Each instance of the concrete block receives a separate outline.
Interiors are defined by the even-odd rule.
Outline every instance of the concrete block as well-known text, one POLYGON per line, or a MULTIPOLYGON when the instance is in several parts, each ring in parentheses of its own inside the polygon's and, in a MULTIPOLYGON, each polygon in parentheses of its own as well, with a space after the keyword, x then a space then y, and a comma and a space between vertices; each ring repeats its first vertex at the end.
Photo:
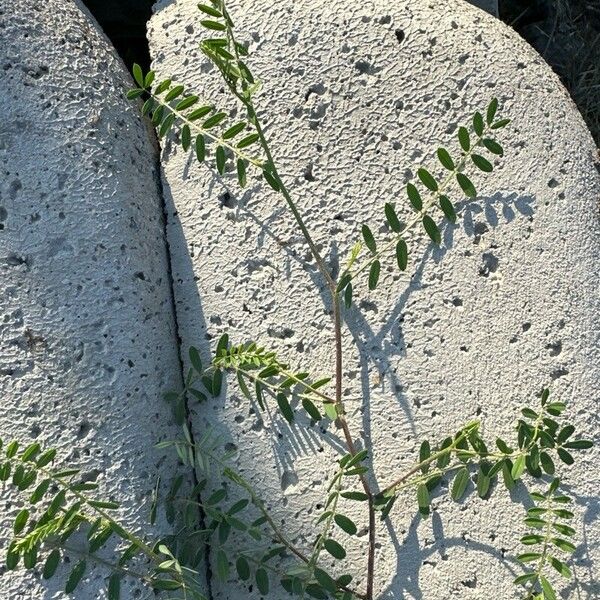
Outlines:
MULTIPOLYGON (((444 228, 442 249, 435 249, 419 234, 412 245, 414 259, 406 276, 386 269, 377 293, 367 294, 363 286, 359 308, 346 313, 344 390, 353 430, 373 444, 377 484, 382 487, 414 460, 422 437, 439 440, 469 419, 482 418, 486 436, 509 435, 521 408, 545 385, 570 404, 569 412, 587 437, 597 437, 598 341, 598 197, 600 189, 596 149, 580 115, 552 70, 516 33, 495 19, 461 1, 423 2, 284 0, 269 4, 241 0, 229 2, 240 38, 250 46, 250 65, 263 84, 258 101, 277 160, 325 255, 334 267, 344 260, 363 223, 381 223, 383 203, 391 200, 404 215, 410 213, 403 189, 420 164, 435 166, 434 150, 441 144, 456 149, 455 129, 496 95, 513 126, 500 136, 507 152, 492 176, 474 177, 481 196, 472 203, 453 193, 462 210, 458 225, 444 228)), ((198 345, 205 354, 224 330, 235 343, 252 339, 277 351, 293 366, 322 374, 333 372, 331 308, 313 293, 314 265, 304 266, 309 254, 281 199, 257 178, 241 193, 232 174, 224 179, 169 141, 161 154, 169 212, 168 237, 173 256, 176 304, 183 347, 198 345)), ((444 494, 436 498, 434 517, 425 521, 416 516, 416 499, 405 496, 393 516, 394 530, 379 530, 377 597, 437 600, 520 597, 512 583, 522 527, 523 493, 515 504, 500 490, 490 499, 454 504, 444 494)), ((290 428, 275 411, 260 415, 231 384, 224 398, 195 408, 196 429, 214 428, 237 454, 236 465, 264 496, 277 521, 294 541, 308 548, 341 440, 331 426, 324 434, 306 423, 290 428)), ((234 111, 219 77, 197 48, 204 33, 193 1, 159 2, 148 29, 157 77, 174 77, 225 109, 234 111)), ((573 561, 582 593, 599 592, 591 576, 599 549, 582 541, 597 539, 598 450, 582 457, 564 480, 575 497, 580 545, 573 561)), ((213 582, 214 599, 260 598, 237 584, 213 582)), ((346 564, 360 579, 366 555, 366 536, 360 534, 346 564)))
MULTIPOLYGON (((20 0, 0 5, 2 122, 0 129, 0 383, 1 394, 0 436, 6 440, 14 437, 28 443, 35 439, 58 450, 59 463, 82 467, 86 480, 99 482, 103 496, 123 502, 122 518, 138 531, 147 530, 150 493, 160 471, 168 481, 175 461, 164 461, 154 446, 159 439, 176 435, 169 409, 161 396, 165 390, 181 386, 164 231, 164 222, 156 170, 156 148, 137 108, 123 96, 132 82, 119 58, 83 6, 70 0, 50 0, 41 3, 20 0)), ((1 599, 63 599, 64 577, 43 583, 40 575, 20 570, 0 578, 1 599)), ((0 487, 0 541, 2 566, 12 516, 20 508, 8 487, 0 487)), ((75 597, 82 600, 104 598, 106 570, 92 568, 75 597)), ((148 598, 148 592, 138 583, 124 582, 123 598, 148 598)), ((170 530, 162 521, 155 531, 161 536, 170 530)))

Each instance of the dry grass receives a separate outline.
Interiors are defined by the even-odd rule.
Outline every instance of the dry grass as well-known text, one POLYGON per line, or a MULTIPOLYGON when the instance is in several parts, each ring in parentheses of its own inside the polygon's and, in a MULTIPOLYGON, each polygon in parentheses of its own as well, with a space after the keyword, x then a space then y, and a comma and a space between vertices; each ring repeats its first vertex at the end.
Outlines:
POLYGON ((557 73, 570 93, 587 123, 597 143, 600 147, 600 0, 500 0, 501 17, 512 26, 539 51, 557 73))

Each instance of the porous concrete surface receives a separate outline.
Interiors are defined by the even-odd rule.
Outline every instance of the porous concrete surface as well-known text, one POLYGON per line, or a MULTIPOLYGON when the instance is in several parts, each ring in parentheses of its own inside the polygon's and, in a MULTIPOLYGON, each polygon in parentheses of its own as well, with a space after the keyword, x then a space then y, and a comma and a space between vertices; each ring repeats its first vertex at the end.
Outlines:
MULTIPOLYGON (((137 531, 148 530, 149 497, 159 471, 172 472, 172 466, 153 445, 161 438, 177 434, 161 393, 180 384, 162 209, 156 174, 156 148, 136 106, 123 97, 132 82, 119 58, 84 7, 69 0, 0 2, 2 122, 0 126, 0 386, 2 393, 0 435, 5 441, 16 437, 25 445, 33 440, 58 449, 57 464, 82 467, 85 480, 100 483, 102 497, 125 502, 119 516, 137 531)), ((0 599, 62 599, 67 564, 51 583, 42 582, 39 572, 27 574, 22 569, 0 577, 0 599)), ((2 564, 15 513, 22 505, 11 486, 0 485, 0 549, 2 564)), ((91 567, 75 597, 85 600, 105 597, 107 571, 91 567)), ((139 583, 123 582, 123 598, 148 597, 139 583)), ((161 519, 155 531, 159 537, 170 530, 161 519)))
MULTIPOLYGON (((419 231, 410 244, 413 257, 407 274, 397 274, 392 256, 386 261, 378 291, 368 294, 362 284, 357 306, 346 312, 344 391, 352 430, 373 447, 377 486, 383 486, 411 465, 423 436, 438 441, 470 419, 481 418, 486 437, 511 436, 520 409, 545 385, 569 404, 568 414, 586 437, 598 438, 597 399, 600 370, 598 346, 598 202, 600 182, 595 148, 581 118, 561 84, 539 55, 502 23, 463 2, 283 0, 269 4, 240 0, 229 2, 240 39, 250 45, 249 64, 264 86, 256 98, 281 170, 329 263, 337 269, 366 221, 381 236, 383 202, 392 201, 403 215, 410 213, 403 189, 421 163, 438 172, 433 152, 440 143, 457 151, 456 129, 495 95, 513 124, 498 136, 507 151, 492 175, 472 175, 481 195, 470 203, 456 190, 451 194, 462 210, 457 226, 444 226, 442 247, 436 250, 419 231)), ((330 308, 313 289, 317 277, 305 246, 281 198, 258 178, 241 192, 232 173, 223 179, 169 140, 163 149, 164 183, 169 209, 168 236, 173 258, 177 315, 183 347, 196 344, 207 357, 210 345, 226 330, 235 343, 252 339, 275 350, 295 368, 328 375, 333 370, 330 308)), ((452 503, 445 492, 435 496, 433 518, 420 519, 412 495, 403 496, 392 515, 393 528, 379 527, 376 597, 436 600, 520 597, 511 580, 520 571, 513 557, 521 550, 523 488, 511 499, 500 485, 490 499, 452 503)), ((302 418, 291 428, 274 409, 259 415, 231 381, 223 398, 194 406, 196 432, 212 427, 236 454, 235 463, 260 491, 284 531, 303 548, 309 548, 341 441, 331 425, 324 434, 302 418)), ((233 114, 236 110, 218 75, 197 48, 204 35, 194 1, 159 2, 148 29, 157 78, 172 77, 233 114)), ((595 598, 600 592, 593 575, 598 556, 598 451, 581 454, 573 468, 563 469, 565 486, 575 499, 578 548, 572 563, 578 583, 556 583, 564 597, 595 598)), ((349 549, 346 567, 363 579, 367 540, 363 527, 353 540, 341 532, 336 537, 349 549)), ((225 585, 213 580, 213 599, 259 598, 256 588, 236 583, 233 576, 225 585)), ((358 508, 353 513, 363 526, 366 517, 358 508)), ((284 592, 275 588, 269 598, 281 598, 284 592)))

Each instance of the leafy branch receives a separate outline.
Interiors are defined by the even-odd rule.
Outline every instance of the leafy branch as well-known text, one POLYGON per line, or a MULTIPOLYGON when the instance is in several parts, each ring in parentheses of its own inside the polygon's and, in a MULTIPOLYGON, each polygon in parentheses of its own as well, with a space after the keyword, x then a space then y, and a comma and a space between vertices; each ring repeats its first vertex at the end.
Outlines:
POLYGON ((535 479, 539 479, 545 474, 553 476, 556 470, 555 460, 560 460, 569 466, 574 463, 573 450, 584 450, 592 447, 592 441, 581 439, 572 439, 576 427, 569 423, 562 425, 556 420, 566 409, 566 403, 558 401, 549 402, 549 389, 544 389, 540 395, 539 407, 536 411, 529 407, 522 408, 523 419, 519 419, 516 425, 516 448, 510 446, 501 438, 496 439, 497 452, 490 450, 479 433, 480 425, 478 421, 469 422, 453 436, 446 438, 432 449, 429 440, 424 440, 420 446, 419 461, 405 474, 398 478, 378 495, 378 505, 383 512, 381 517, 386 518, 398 494, 406 488, 416 487, 419 510, 424 515, 429 514, 430 495, 440 483, 443 476, 449 473, 455 473, 450 493, 453 500, 458 501, 463 497, 470 481, 469 466, 477 467, 476 486, 479 497, 486 497, 501 472, 506 488, 510 491, 525 472, 535 479))
MULTIPOLYGON (((204 543, 217 548, 216 554, 217 572, 222 580, 226 579, 229 572, 229 555, 236 554, 235 566, 241 580, 247 580, 251 572, 247 553, 224 548, 224 544, 233 530, 248 535, 255 541, 263 538, 262 525, 269 530, 277 549, 264 554, 261 559, 252 561, 256 563, 254 576, 259 592, 266 594, 270 588, 269 572, 279 572, 264 563, 286 549, 303 563, 289 567, 280 577, 280 583, 286 589, 298 590, 299 586, 311 596, 317 598, 327 598, 327 592, 340 592, 345 600, 365 597, 347 586, 351 580, 346 575, 335 579, 317 565, 320 552, 323 547, 334 556, 334 551, 341 549, 345 555, 345 550, 324 533, 318 539, 309 557, 289 540, 277 525, 267 509, 264 502, 248 481, 230 467, 226 459, 219 453, 219 445, 213 436, 207 434, 197 443, 192 443, 188 431, 184 428, 185 439, 161 442, 159 448, 174 447, 185 465, 196 467, 205 472, 212 472, 216 466, 225 478, 247 493, 247 497, 236 502, 228 508, 220 507, 227 498, 226 487, 220 487, 210 494, 204 502, 198 503, 195 497, 206 485, 206 480, 201 481, 201 489, 195 489, 190 500, 171 493, 167 502, 200 505, 211 520, 201 538, 204 543), (251 505, 256 508, 261 515, 249 523, 239 515, 251 505), (217 535, 217 542, 211 543, 210 537, 217 535)), ((347 517, 336 512, 337 496, 359 500, 353 492, 340 493, 342 477, 351 477, 363 472, 367 468, 358 464, 366 458, 366 453, 362 452, 355 456, 347 455, 339 460, 340 468, 330 488, 336 490, 328 497, 327 506, 328 510, 320 520, 334 521, 343 530, 352 535, 356 532, 356 525, 347 517)))
POLYGON ((155 590, 180 591, 185 597, 195 600, 206 600, 197 587, 197 573, 180 564, 165 545, 159 542, 149 544, 121 525, 111 513, 119 508, 119 504, 109 500, 99 500, 88 495, 98 489, 98 484, 76 480, 80 470, 49 468, 57 453, 54 449, 43 450, 37 442, 20 451, 18 441, 10 441, 4 450, 4 460, 0 465, 0 481, 8 482, 20 492, 27 492, 26 506, 17 513, 13 523, 14 538, 9 545, 6 557, 6 567, 13 571, 22 559, 25 568, 32 569, 38 564, 41 552, 48 549, 41 572, 45 580, 53 577, 60 563, 63 553, 73 553, 80 557, 66 579, 65 592, 72 593, 78 587, 87 569, 89 559, 110 569, 112 573, 108 581, 108 599, 115 600, 119 599, 121 577, 127 576, 139 579, 155 590), (127 546, 119 551, 120 557, 115 564, 95 554, 111 539, 124 542, 127 546), (76 533, 82 531, 88 544, 85 550, 68 545, 68 541, 76 533), (147 561, 143 574, 128 565, 135 558, 147 561))
POLYGON ((572 542, 564 538, 574 536, 576 532, 572 527, 564 522, 573 518, 574 514, 564 506, 571 503, 571 498, 559 492, 559 479, 555 478, 545 493, 534 492, 529 495, 535 504, 527 510, 524 523, 535 532, 524 535, 521 539, 521 543, 532 548, 532 550, 518 555, 517 559, 524 565, 534 564, 533 568, 515 578, 514 583, 528 588, 528 594, 525 600, 557 600, 557 594, 544 572, 545 567, 550 564, 560 575, 568 579, 572 577, 571 571, 564 561, 555 556, 556 551, 568 554, 573 553, 576 549, 572 542))
POLYGON ((461 150, 459 158, 453 158, 445 148, 439 147, 436 154, 439 162, 447 174, 442 180, 438 180, 430 171, 422 167, 417 170, 418 183, 428 193, 424 199, 416 184, 410 181, 406 187, 406 193, 411 206, 416 214, 405 223, 402 223, 393 204, 388 202, 384 207, 385 224, 393 235, 379 247, 370 227, 364 223, 361 230, 363 242, 370 254, 361 264, 352 269, 360 254, 363 245, 359 242, 352 249, 345 269, 341 274, 337 287, 338 292, 344 292, 346 307, 352 304, 352 281, 368 269, 368 288, 373 291, 379 283, 381 268, 381 259, 394 249, 398 268, 402 271, 407 269, 409 255, 407 241, 408 234, 418 225, 422 225, 430 239, 438 246, 441 242, 441 234, 438 226, 430 214, 432 207, 437 206, 449 222, 455 223, 457 219, 456 209, 447 195, 452 184, 457 183, 463 193, 469 198, 475 198, 477 194, 475 187, 470 178, 464 172, 468 164, 472 164, 484 173, 492 172, 494 167, 492 162, 476 152, 480 149, 485 150, 496 156, 503 156, 503 147, 491 136, 494 131, 504 127, 511 121, 507 119, 496 119, 499 101, 494 97, 487 107, 485 120, 481 113, 477 112, 473 115, 471 128, 459 127, 457 135, 461 150))
MULTIPOLYGON (((388 234, 379 243, 368 225, 361 226, 361 240, 352 246, 346 268, 336 277, 328 268, 300 210, 279 171, 253 100, 261 86, 246 62, 249 50, 235 39, 233 22, 223 0, 200 3, 201 23, 210 37, 202 40, 199 48, 218 70, 232 95, 246 111, 245 119, 231 121, 227 109, 218 108, 169 78, 155 84, 155 73, 133 65, 136 87, 128 92, 129 99, 143 99, 142 113, 152 121, 162 139, 176 130, 176 140, 186 153, 192 150, 200 163, 211 158, 219 175, 235 171, 240 187, 246 186, 249 169, 255 169, 286 204, 315 261, 333 309, 333 342, 335 393, 327 393, 330 377, 316 378, 303 371, 297 371, 255 342, 231 345, 226 334, 219 339, 213 359, 205 366, 196 347, 189 350, 190 366, 182 392, 168 394, 177 422, 183 425, 183 439, 158 443, 159 448, 173 448, 182 463, 205 476, 188 495, 183 474, 175 477, 163 502, 168 522, 177 527, 172 535, 151 543, 130 532, 113 517, 119 504, 89 496, 98 486, 77 480, 78 470, 57 471, 48 467, 56 455, 33 444, 20 453, 17 442, 10 442, 0 463, 0 479, 22 492, 35 485, 26 508, 20 509, 13 523, 15 536, 8 549, 7 566, 14 570, 22 559, 25 568, 34 568, 41 552, 46 553, 42 576, 53 577, 65 551, 79 558, 67 579, 66 592, 75 590, 86 572, 88 559, 109 568, 108 598, 119 598, 121 577, 136 577, 156 591, 186 599, 203 600, 196 569, 206 551, 214 558, 217 577, 224 581, 229 577, 233 560, 240 581, 253 579, 260 594, 268 594, 274 576, 288 593, 302 597, 373 600, 375 579, 376 509, 385 520, 404 489, 415 489, 420 514, 429 515, 432 495, 444 477, 453 479, 449 495, 458 502, 465 494, 475 472, 477 493, 483 498, 491 492, 500 474, 509 491, 527 473, 534 479, 555 475, 557 461, 570 465, 574 462, 572 451, 590 448, 590 441, 573 438, 575 426, 557 420, 567 408, 563 402, 550 402, 547 389, 542 392, 540 406, 523 408, 512 447, 499 437, 492 451, 483 439, 479 421, 473 421, 439 443, 421 442, 418 462, 376 494, 369 481, 371 450, 362 449, 350 431, 342 395, 343 368, 341 299, 352 305, 353 285, 361 274, 368 272, 368 288, 373 291, 379 283, 383 259, 394 252, 400 271, 407 270, 409 234, 420 224, 433 243, 442 243, 434 208, 453 224, 458 217, 451 196, 456 192, 473 199, 477 192, 468 172, 472 166, 486 174, 494 170, 491 158, 503 156, 503 149, 493 135, 510 121, 497 117, 498 101, 493 98, 483 113, 476 112, 469 127, 458 128, 459 151, 453 155, 441 146, 436 153, 440 169, 419 168, 405 191, 414 214, 402 222, 395 205, 389 202, 382 207, 388 234), (294 423, 296 400, 315 423, 323 418, 321 411, 342 430, 346 447, 329 487, 324 511, 316 523, 321 527, 309 553, 299 548, 288 539, 253 486, 230 466, 219 439, 210 429, 194 440, 187 423, 187 397, 203 402, 222 393, 224 377, 233 373, 244 396, 264 410, 272 398, 286 421, 294 423), (339 509, 344 499, 363 503, 368 513, 368 547, 365 592, 351 589, 352 575, 345 573, 336 578, 322 567, 324 552, 339 561, 348 555, 338 534, 357 535, 357 525, 339 509), (227 544, 236 535, 262 544, 252 550, 231 550, 227 544), (118 546, 116 563, 96 555, 112 538, 118 546), (85 534, 87 546, 82 550, 68 543, 77 530, 85 534), (228 483, 233 483, 245 496, 231 503, 228 497, 228 483), (209 492, 209 482, 216 476, 222 480, 209 492), (202 524, 196 509, 201 508, 208 521, 202 524)), ((569 553, 575 546, 563 537, 576 532, 562 521, 573 515, 562 506, 570 500, 558 492, 558 479, 554 479, 547 492, 530 494, 536 505, 529 509, 524 523, 538 532, 522 537, 524 545, 538 545, 539 551, 519 555, 518 560, 534 567, 515 581, 526 586, 529 600, 553 600, 557 597, 543 569, 549 564, 567 578, 572 574, 566 564, 555 556, 556 548, 569 553)), ((161 485, 157 481, 150 510, 151 525, 156 521, 161 485)))

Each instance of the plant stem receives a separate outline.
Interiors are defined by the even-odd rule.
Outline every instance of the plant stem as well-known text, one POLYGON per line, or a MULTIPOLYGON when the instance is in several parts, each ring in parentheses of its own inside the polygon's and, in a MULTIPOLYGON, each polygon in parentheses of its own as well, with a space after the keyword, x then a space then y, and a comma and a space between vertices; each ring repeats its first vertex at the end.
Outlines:
POLYGON ((71 487, 70 482, 66 482, 61 478, 53 476, 53 473, 43 468, 38 468, 39 472, 44 474, 48 478, 67 491, 71 493, 100 516, 119 529, 125 539, 138 548, 149 558, 156 562, 160 562, 161 558, 157 553, 140 538, 128 531, 123 527, 108 513, 103 509, 89 504, 89 500, 85 495, 71 487))
MULTIPOLYGON (((338 415, 337 422, 343 431, 347 448, 351 454, 356 454, 355 445, 345 415, 342 397, 342 384, 343 370, 341 320, 339 296, 336 289, 337 283, 327 267, 297 207, 279 174, 263 129, 251 99, 251 95, 245 96, 239 92, 223 72, 226 82, 233 93, 245 107, 250 121, 254 126, 259 137, 259 141, 267 159, 267 165, 270 173, 278 184, 280 192, 284 198, 309 248, 318 268, 326 283, 329 290, 333 307, 333 312, 335 347, 335 402, 338 415)), ((365 475, 360 475, 361 482, 368 497, 369 513, 369 542, 367 576, 367 587, 366 600, 373 600, 375 553, 375 516, 373 495, 365 475)), ((226 18, 227 36, 239 67, 240 60, 239 51, 233 33, 230 19, 223 0, 221 3, 222 11, 226 18)), ((246 85, 244 81, 244 90, 246 85)))
POLYGON ((48 542, 47 545, 52 548, 62 549, 66 551, 82 558, 91 560, 106 567, 112 571, 123 574, 133 579, 139 580, 151 585, 152 581, 151 577, 133 570, 111 562, 98 556, 76 548, 67 544, 48 542))
MULTIPOLYGON (((239 474, 235 474, 235 482, 249 493, 252 503, 256 506, 263 516, 279 542, 287 548, 295 555, 307 564, 312 565, 313 561, 313 557, 309 558, 301 552, 290 542, 286 538, 275 523, 265 506, 262 500, 256 493, 250 484, 243 478, 239 474)), ((355 596, 366 599, 368 597, 345 586, 340 589, 351 592, 355 596)), ((338 486, 342 480, 338 473, 338 486)))
MULTIPOLYGON (((409 478, 423 467, 428 465, 444 455, 453 451, 457 446, 470 432, 472 428, 479 428, 479 422, 474 422, 471 426, 467 425, 460 434, 448 447, 433 454, 423 461, 415 465, 406 473, 398 478, 392 483, 385 487, 380 493, 380 495, 385 496, 389 494, 409 478)), ((473 452, 473 456, 477 453, 473 452)))
POLYGON ((185 115, 170 104, 165 102, 157 95, 147 88, 146 92, 159 104, 177 116, 178 120, 187 125, 192 130, 196 131, 196 133, 207 137, 215 143, 224 147, 231 151, 233 155, 245 160, 259 168, 264 166, 262 161, 258 158, 252 157, 241 150, 221 137, 217 136, 193 121, 190 121, 185 115))
POLYGON ((336 473, 333 483, 335 487, 335 495, 332 503, 331 508, 327 507, 330 513, 325 522, 322 532, 315 545, 308 564, 311 569, 311 572, 314 572, 321 551, 324 543, 328 536, 329 531, 331 527, 336 513, 340 495, 343 474, 343 470, 341 470, 336 473))
POLYGON ((280 187, 280 192, 284 198, 304 238, 307 243, 319 270, 325 280, 330 291, 333 293, 335 289, 336 283, 328 269, 301 215, 286 186, 283 182, 279 174, 263 130, 262 126, 254 108, 248 101, 244 101, 249 116, 255 127, 259 136, 260 142, 271 168, 271 172, 277 181, 280 187))
MULTIPOLYGON (((535 595, 535 587, 539 582, 548 552, 549 541, 551 534, 551 528, 556 519, 553 519, 553 522, 547 521, 544 530, 544 540, 541 555, 538 561, 538 565, 535 572, 536 576, 532 583, 531 593, 535 595)), ((546 508, 549 512, 552 507, 552 497, 548 496, 546 503, 546 508)))
MULTIPOLYGON (((292 373, 282 370, 280 370, 281 375, 287 378, 294 379, 298 385, 302 385, 311 394, 304 393, 300 393, 299 396, 302 397, 312 398, 311 393, 317 396, 327 403, 335 403, 334 399, 314 388, 311 385, 296 377, 292 373)), ((266 387, 274 391, 280 391, 280 387, 278 384, 269 382, 265 379, 260 377, 252 372, 235 365, 232 365, 227 367, 227 368, 238 372, 253 382, 257 382, 266 387)))
MULTIPOLYGON (((351 454, 356 454, 356 450, 345 415, 342 397, 343 356, 342 351, 341 313, 339 293, 334 289, 333 293, 334 313, 335 348, 335 377, 336 385, 335 389, 336 409, 338 413, 338 421, 343 431, 348 449, 351 454)), ((375 550, 376 538, 374 497, 365 474, 360 474, 360 480, 368 500, 369 538, 367 566, 367 586, 366 599, 372 600, 373 596, 375 561, 375 550)))

